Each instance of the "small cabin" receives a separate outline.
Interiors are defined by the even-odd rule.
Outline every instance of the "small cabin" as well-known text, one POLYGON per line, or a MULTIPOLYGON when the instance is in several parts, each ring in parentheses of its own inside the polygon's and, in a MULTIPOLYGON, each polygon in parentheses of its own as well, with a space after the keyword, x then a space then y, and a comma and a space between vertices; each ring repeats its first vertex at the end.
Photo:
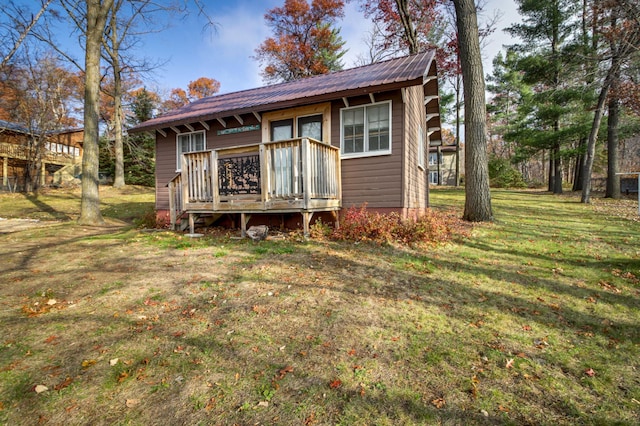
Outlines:
POLYGON ((245 229, 248 224, 290 225, 303 227, 307 234, 313 217, 323 217, 323 221, 337 221, 341 209, 367 204, 367 209, 384 213, 395 211, 406 218, 420 215, 429 205, 429 181, 428 150, 431 143, 441 140, 437 73, 434 50, 423 53, 289 82, 204 98, 140 124, 129 132, 151 131, 156 135, 156 209, 159 217, 167 217, 174 227, 187 221, 193 234, 196 219, 207 218, 207 224, 225 218, 245 229))

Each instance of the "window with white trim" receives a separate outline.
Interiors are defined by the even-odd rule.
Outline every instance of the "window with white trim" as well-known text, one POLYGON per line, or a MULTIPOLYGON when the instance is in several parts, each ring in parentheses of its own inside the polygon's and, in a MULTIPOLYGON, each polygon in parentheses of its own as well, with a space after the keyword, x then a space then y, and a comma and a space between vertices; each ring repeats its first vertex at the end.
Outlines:
POLYGON ((176 139, 177 143, 177 159, 176 170, 181 171, 182 155, 183 154, 188 152, 201 151, 205 149, 205 131, 197 131, 199 132, 184 133, 178 134, 176 139))
POLYGON ((437 154, 439 153, 435 152, 433 153, 429 153, 429 165, 431 166, 439 164, 442 164, 442 157, 437 154), (440 160, 440 161, 437 160, 441 159, 440 160))
POLYGON ((438 172, 436 171, 430 171, 429 174, 429 181, 431 184, 438 185, 438 172))
POLYGON ((343 158, 388 154, 391 154, 391 101, 356 107, 345 108, 341 110, 341 154, 343 158))

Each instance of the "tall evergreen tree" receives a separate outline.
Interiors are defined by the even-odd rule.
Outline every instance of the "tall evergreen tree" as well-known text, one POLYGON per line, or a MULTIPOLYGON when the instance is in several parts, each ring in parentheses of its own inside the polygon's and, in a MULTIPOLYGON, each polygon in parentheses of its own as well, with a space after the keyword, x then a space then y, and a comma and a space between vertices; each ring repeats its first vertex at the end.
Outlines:
POLYGON ((513 49, 524 54, 518 65, 523 74, 523 81, 535 87, 532 110, 528 121, 522 121, 521 133, 515 136, 532 150, 544 149, 549 151, 549 190, 557 194, 562 193, 562 159, 567 153, 563 145, 566 141, 575 140, 582 130, 567 118, 576 108, 576 102, 580 101, 583 92, 580 88, 582 81, 576 80, 575 73, 580 65, 578 58, 575 38, 577 27, 576 13, 580 10, 578 0, 516 0, 523 22, 510 27, 507 31, 523 40, 522 44, 512 46, 513 49))

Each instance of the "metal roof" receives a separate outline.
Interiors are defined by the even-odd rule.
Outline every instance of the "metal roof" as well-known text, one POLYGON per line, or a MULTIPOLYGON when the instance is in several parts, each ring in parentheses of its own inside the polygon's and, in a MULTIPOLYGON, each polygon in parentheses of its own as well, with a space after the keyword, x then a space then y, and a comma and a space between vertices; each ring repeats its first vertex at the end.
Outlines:
MULTIPOLYGON (((20 124, 3 120, 0 120, 0 131, 7 130, 17 133, 29 134, 38 132, 38 130, 36 129, 31 130, 24 126, 20 124)), ((62 128, 64 129, 53 130, 49 130, 44 133, 47 135, 51 135, 71 133, 79 132, 85 130, 82 128, 62 128)))
POLYGON ((427 76, 435 76, 435 51, 431 50, 423 53, 394 59, 359 67, 263 87, 213 96, 201 99, 142 123, 129 130, 129 132, 145 131, 216 119, 246 113, 256 113, 335 99, 339 99, 344 96, 353 96, 401 88, 423 83, 427 76))

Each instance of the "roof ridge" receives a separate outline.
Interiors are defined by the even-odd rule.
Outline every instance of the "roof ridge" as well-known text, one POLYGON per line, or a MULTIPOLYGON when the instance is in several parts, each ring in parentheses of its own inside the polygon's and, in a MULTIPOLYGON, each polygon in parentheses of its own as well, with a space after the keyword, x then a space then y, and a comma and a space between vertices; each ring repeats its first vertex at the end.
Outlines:
POLYGON ((259 90, 263 90, 266 88, 275 88, 286 85, 304 81, 307 82, 313 79, 324 78, 328 76, 334 76, 346 72, 352 72, 359 69, 376 66, 381 66, 387 63, 394 61, 404 60, 426 54, 431 50, 424 51, 413 54, 391 58, 385 60, 357 66, 350 68, 342 69, 323 74, 317 74, 289 81, 285 81, 252 88, 239 90, 231 92, 216 94, 199 99, 190 103, 192 105, 198 103, 204 103, 205 100, 233 94, 239 94, 259 90))

